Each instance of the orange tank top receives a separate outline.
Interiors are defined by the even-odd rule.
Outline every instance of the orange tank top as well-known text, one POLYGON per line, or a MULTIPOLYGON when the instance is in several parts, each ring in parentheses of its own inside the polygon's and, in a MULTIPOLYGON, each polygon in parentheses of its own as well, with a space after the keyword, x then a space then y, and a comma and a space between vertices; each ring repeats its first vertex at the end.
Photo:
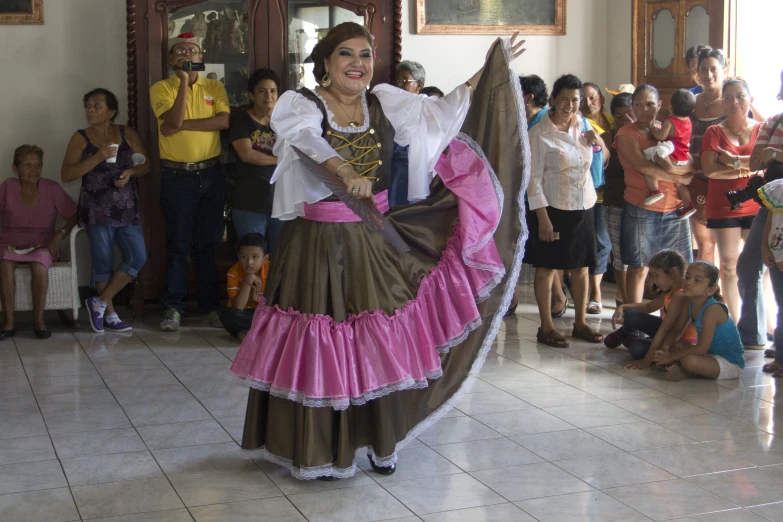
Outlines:
MULTIPOLYGON (((682 339, 694 343, 698 342, 698 335, 696 330, 692 323, 689 321, 687 326, 681 338, 682 339)), ((668 312, 668 308, 674 294, 677 293, 682 292, 682 289, 675 291, 671 291, 667 293, 664 297, 664 302, 663 306, 664 316, 668 312)))

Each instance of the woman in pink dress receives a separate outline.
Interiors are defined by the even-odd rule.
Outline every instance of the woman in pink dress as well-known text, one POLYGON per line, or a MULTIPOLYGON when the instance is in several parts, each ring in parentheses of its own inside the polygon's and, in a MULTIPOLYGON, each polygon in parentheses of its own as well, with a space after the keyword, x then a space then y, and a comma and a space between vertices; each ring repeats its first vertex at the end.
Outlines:
POLYGON ((49 179, 41 178, 43 152, 40 147, 33 145, 22 145, 15 150, 13 169, 18 178, 11 178, 0 184, 0 256, 2 260, 0 272, 2 306, 5 313, 4 327, 0 332, 0 340, 14 336, 15 268, 20 263, 28 263, 31 271, 34 320, 34 333, 40 339, 47 339, 52 333, 46 328, 43 317, 48 286, 48 268, 59 257, 60 243, 76 224, 77 208, 75 204, 58 183, 49 179), (56 219, 59 215, 69 220, 63 228, 55 232, 56 219))

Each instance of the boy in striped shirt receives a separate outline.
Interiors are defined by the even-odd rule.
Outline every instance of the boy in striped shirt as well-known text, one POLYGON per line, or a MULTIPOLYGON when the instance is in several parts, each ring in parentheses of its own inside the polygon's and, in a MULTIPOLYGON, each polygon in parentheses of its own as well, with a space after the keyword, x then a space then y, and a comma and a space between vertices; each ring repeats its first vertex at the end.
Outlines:
POLYGON ((227 291, 229 298, 228 306, 221 311, 220 318, 226 330, 233 336, 243 338, 251 326, 259 295, 263 292, 269 268, 269 257, 264 236, 258 233, 249 233, 240 238, 237 246, 238 262, 231 267, 227 275, 227 291))

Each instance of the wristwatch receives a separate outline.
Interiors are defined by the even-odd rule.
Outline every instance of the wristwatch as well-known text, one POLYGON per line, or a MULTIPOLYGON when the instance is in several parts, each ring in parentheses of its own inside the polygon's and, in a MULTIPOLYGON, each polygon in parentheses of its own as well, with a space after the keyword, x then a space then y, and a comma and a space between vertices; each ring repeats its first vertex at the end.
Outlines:
POLYGON ((742 164, 740 160, 739 156, 736 156, 733 164, 733 168, 738 170, 739 169, 741 168, 742 164))

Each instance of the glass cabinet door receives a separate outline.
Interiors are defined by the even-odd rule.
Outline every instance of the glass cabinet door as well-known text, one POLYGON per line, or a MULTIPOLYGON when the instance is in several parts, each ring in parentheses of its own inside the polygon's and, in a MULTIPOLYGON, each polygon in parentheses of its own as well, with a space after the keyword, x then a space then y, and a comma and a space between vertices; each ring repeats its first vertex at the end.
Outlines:
POLYGON ((236 107, 248 104, 246 89, 249 67, 248 0, 208 0, 178 9, 170 13, 168 20, 168 35, 170 39, 182 33, 192 32, 200 41, 206 70, 200 74, 205 77, 221 81, 225 85, 231 107, 236 107))
POLYGON ((364 17, 344 8, 326 4, 322 2, 310 0, 288 0, 288 15, 289 39, 288 43, 289 59, 289 88, 296 89, 304 87, 311 89, 316 88, 316 82, 312 73, 314 64, 306 62, 317 42, 326 35, 331 28, 343 22, 354 22, 365 26, 364 17))

